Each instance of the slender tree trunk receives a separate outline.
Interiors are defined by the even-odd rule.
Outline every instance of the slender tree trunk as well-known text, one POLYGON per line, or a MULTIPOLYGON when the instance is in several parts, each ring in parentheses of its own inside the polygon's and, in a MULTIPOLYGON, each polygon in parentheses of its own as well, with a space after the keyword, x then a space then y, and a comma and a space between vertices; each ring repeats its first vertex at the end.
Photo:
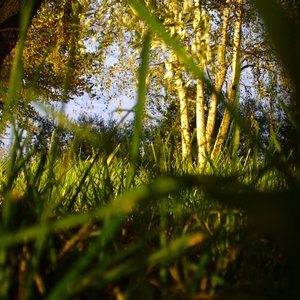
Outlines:
MULTIPOLYGON (((238 86, 240 62, 239 63, 240 49, 241 35, 242 13, 242 4, 243 0, 237 0, 236 5, 237 5, 236 10, 236 17, 234 34, 233 49, 232 69, 231 82, 228 95, 228 103, 233 110, 233 105, 235 100, 238 86)), ((212 159, 217 158, 221 151, 227 136, 228 130, 230 124, 231 118, 231 113, 226 106, 223 117, 214 146, 212 153, 212 159)))
POLYGON ((205 114, 204 109, 205 105, 204 90, 204 85, 203 80, 197 80, 197 86, 196 107, 196 123, 197 139, 198 161, 198 167, 200 170, 204 168, 206 160, 207 150, 206 146, 205 125, 205 114))
POLYGON ((182 77, 180 77, 181 81, 181 84, 178 84, 178 94, 180 105, 180 113, 181 133, 182 153, 182 157, 184 162, 188 162, 190 159, 191 154, 190 149, 190 135, 189 122, 188 107, 188 103, 186 95, 186 88, 184 87, 184 83, 182 77))
MULTIPOLYGON (((206 147, 205 124, 205 111, 204 113, 205 102, 204 83, 202 79, 198 79, 196 87, 196 122, 197 144, 197 159, 198 167, 201 171, 204 168, 206 159, 206 154, 207 152, 206 147)), ((200 0, 195 1, 194 14, 194 18, 193 27, 195 32, 195 36, 193 42, 194 48, 193 46, 194 53, 198 59, 200 68, 203 69, 205 63, 209 58, 209 40, 205 39, 204 33, 207 25, 206 22, 208 20, 202 17, 205 17, 205 12, 201 13, 200 0), (206 51, 201 51, 204 45, 203 43, 204 39, 207 47, 206 51)))
POLYGON ((207 150, 210 154, 211 150, 211 141, 215 126, 217 110, 218 101, 218 97, 220 93, 225 80, 227 68, 226 63, 226 51, 227 35, 229 20, 229 16, 231 8, 231 0, 227 0, 223 15, 223 22, 221 34, 221 40, 218 51, 218 68, 217 72, 215 76, 215 91, 212 93, 206 127, 206 134, 207 150))
MULTIPOLYGON (((182 156, 183 162, 187 163, 191 161, 190 138, 189 118, 188 109, 188 102, 186 93, 186 89, 183 75, 184 71, 176 55, 171 51, 169 59, 169 63, 166 65, 167 71, 171 71, 173 73, 172 80, 175 85, 179 101, 180 109, 180 128, 181 134, 182 156)), ((179 3, 172 3, 175 5, 170 5, 170 9, 173 11, 174 15, 175 25, 170 28, 171 35, 175 34, 182 37, 184 23, 182 19, 182 15, 181 11, 186 10, 190 7, 191 3, 188 1, 184 1, 183 5, 179 3)))

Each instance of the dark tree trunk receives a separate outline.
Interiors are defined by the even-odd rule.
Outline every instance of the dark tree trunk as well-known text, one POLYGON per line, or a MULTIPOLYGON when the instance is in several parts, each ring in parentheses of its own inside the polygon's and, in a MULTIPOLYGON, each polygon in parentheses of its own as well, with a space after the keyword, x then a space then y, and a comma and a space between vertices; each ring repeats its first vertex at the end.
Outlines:
MULTIPOLYGON (((0 70, 1 70, 3 63, 5 59, 15 46, 18 38, 19 26, 19 21, 21 13, 20 12, 21 0, 0 0, 0 70)), ((34 6, 32 12, 32 17, 36 12, 39 8, 44 0, 27 0, 34 2, 34 6)))

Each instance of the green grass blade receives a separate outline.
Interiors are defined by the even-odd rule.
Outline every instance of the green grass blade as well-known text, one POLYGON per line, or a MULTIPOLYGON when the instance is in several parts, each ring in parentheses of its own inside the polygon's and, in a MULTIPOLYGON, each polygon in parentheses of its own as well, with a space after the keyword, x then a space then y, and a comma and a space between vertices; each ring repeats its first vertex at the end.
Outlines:
POLYGON ((149 56, 151 44, 151 36, 150 32, 147 32, 143 42, 143 46, 141 54, 141 63, 139 71, 138 84, 138 88, 137 103, 135 109, 135 120, 134 125, 132 142, 131 149, 131 165, 129 171, 127 186, 129 188, 131 184, 134 177, 136 167, 139 155, 140 147, 140 141, 143 129, 143 122, 144 116, 145 102, 147 90, 147 86, 146 82, 149 64, 149 56))

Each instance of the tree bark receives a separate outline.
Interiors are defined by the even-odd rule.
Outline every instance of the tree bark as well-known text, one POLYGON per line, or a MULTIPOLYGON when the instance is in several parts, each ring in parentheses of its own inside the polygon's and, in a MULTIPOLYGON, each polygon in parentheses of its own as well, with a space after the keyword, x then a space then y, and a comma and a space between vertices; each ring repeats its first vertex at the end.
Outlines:
POLYGON ((190 154, 191 156, 190 149, 190 133, 189 124, 188 107, 188 103, 186 95, 186 89, 184 86, 183 78, 179 78, 181 79, 181 84, 179 85, 178 83, 178 94, 180 105, 180 111, 181 131, 182 152, 182 157, 184 162, 188 162, 190 159, 190 154))
MULTIPOLYGON (((204 83, 202 79, 198 79, 196 86, 196 122, 197 144, 197 162, 199 170, 203 170, 206 160, 207 148, 206 150, 205 116, 205 102, 204 87, 204 83)), ((206 62, 209 58, 209 49, 207 48, 203 54, 201 47, 203 47, 203 38, 205 41, 205 45, 209 48, 209 41, 206 40, 204 36, 207 24, 203 24, 203 21, 201 17, 202 14, 206 15, 204 10, 201 14, 200 1, 199 1, 195 1, 194 14, 194 18, 193 27, 195 32, 195 36, 193 42, 195 46, 196 55, 199 61, 199 67, 203 70, 206 62)))
POLYGON ((204 168, 206 160, 207 150, 206 146, 205 125, 205 114, 204 109, 205 105, 204 90, 204 85, 203 80, 197 80, 197 85, 196 106, 196 123, 197 137, 198 159, 198 167, 201 171, 204 168))
MULTIPOLYGON (((237 0, 236 16, 235 27, 234 33, 232 66, 232 70, 231 81, 228 94, 228 104, 233 110, 233 105, 236 97, 239 78, 239 73, 240 63, 239 59, 240 55, 241 31, 242 19, 242 4, 243 0, 237 0)), ((231 120, 231 113, 227 106, 226 108, 223 117, 214 146, 212 153, 212 159, 216 159, 220 154, 226 138, 231 120)))
MULTIPOLYGON (((2 67, 5 59, 10 53, 15 46, 17 42, 18 38, 19 26, 20 26, 19 22, 21 14, 21 0, 0 0, 0 71, 2 67)), ((31 16, 32 18, 44 1, 45 0, 33 0, 34 2, 31 16)), ((30 4, 29 0, 26 2, 30 4)))
POLYGON ((211 141, 215 126, 217 112, 218 98, 225 80, 226 76, 227 69, 226 60, 226 54, 227 34, 229 21, 229 17, 231 8, 231 0, 227 0, 223 15, 223 22, 221 36, 221 41, 219 46, 218 55, 218 70, 215 76, 215 90, 212 94, 207 120, 206 129, 206 134, 207 150, 210 154, 211 150, 211 141))
MULTIPOLYGON (((166 64, 168 72, 172 72, 171 80, 174 80, 174 85, 176 88, 180 109, 180 122, 181 142, 182 150, 181 148, 183 162, 188 165, 191 160, 190 137, 189 119, 188 108, 188 102, 185 83, 183 72, 184 70, 178 59, 178 57, 171 51, 169 58, 169 63, 166 64)), ((172 6, 170 4, 170 9, 174 14, 175 26, 170 27, 170 31, 171 35, 182 36, 184 23, 182 17, 181 10, 187 10, 190 6, 192 4, 185 0, 183 4, 177 6, 175 2, 172 6)))

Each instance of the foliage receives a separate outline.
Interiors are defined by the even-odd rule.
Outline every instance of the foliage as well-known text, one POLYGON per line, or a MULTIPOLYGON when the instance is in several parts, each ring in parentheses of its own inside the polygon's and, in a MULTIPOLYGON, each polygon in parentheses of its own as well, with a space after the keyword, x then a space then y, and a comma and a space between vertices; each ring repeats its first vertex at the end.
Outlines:
MULTIPOLYGON (((128 69, 137 74, 137 68, 132 68, 132 62, 138 59, 140 41, 147 30, 147 22, 152 23, 155 33, 152 38, 151 57, 148 76, 149 86, 147 104, 156 115, 157 111, 165 117, 168 123, 169 104, 178 111, 179 120, 178 133, 181 138, 186 135, 186 147, 195 146, 188 136, 200 131, 197 124, 202 122, 202 134, 195 138, 198 142, 197 151, 205 155, 211 153, 216 139, 223 142, 222 149, 227 150, 225 146, 230 127, 241 127, 245 129, 239 132, 247 138, 248 132, 245 128, 251 127, 251 121, 246 119, 244 123, 235 125, 228 113, 226 117, 227 126, 221 126, 227 99, 234 98, 234 93, 230 96, 230 82, 232 78, 232 65, 234 49, 233 41, 236 19, 236 5, 231 1, 225 1, 221 4, 217 1, 195 1, 195 9, 191 9, 191 1, 145 1, 146 5, 150 12, 163 24, 164 28, 149 16, 140 18, 141 9, 135 10, 130 8, 122 1, 117 4, 113 1, 105 1, 114 9, 109 10, 111 32, 115 37, 113 44, 125 55, 128 63, 124 64, 122 58, 114 66, 113 71, 118 72, 124 72, 128 69), (190 61, 191 72, 187 72, 184 65, 188 60, 180 47, 187 50, 186 54, 193 54, 194 64, 190 61), (204 84, 204 101, 197 106, 197 102, 201 97, 198 87, 202 84, 199 78, 206 78, 204 84), (186 104, 180 101, 180 95, 185 95, 188 100, 186 104), (180 106, 187 109, 184 121, 180 106), (174 36, 176 41, 174 44, 168 35, 174 36), (203 121, 193 121, 198 119, 200 115, 203 121), (124 45, 130 49, 125 52, 124 45), (174 100, 179 103, 174 105, 174 100), (200 147, 207 144, 207 147, 200 147), (220 93, 219 97, 215 96, 220 93)), ((239 82, 233 85, 238 95, 240 105, 247 106, 247 102, 252 99, 262 103, 256 106, 267 108, 265 118, 269 118, 270 127, 273 119, 282 118, 283 112, 280 102, 286 104, 292 99, 292 86, 278 60, 275 49, 270 42, 270 36, 266 33, 264 23, 250 1, 242 1, 242 23, 238 62, 240 71, 236 74, 240 77, 239 82)), ((118 80, 123 87, 127 87, 128 82, 118 80)), ((266 134, 266 130, 260 133, 263 138, 266 134)), ((110 33, 106 27, 105 31, 108 37, 110 33)))
POLYGON ((83 160, 88 158, 98 151, 105 153, 111 153, 116 147, 120 148, 118 152, 125 155, 129 139, 130 123, 120 125, 117 121, 113 119, 106 121, 97 115, 88 115, 80 114, 77 119, 73 120, 73 124, 72 128, 64 128, 59 126, 58 122, 49 117, 45 117, 39 116, 35 124, 35 131, 29 134, 31 140, 27 148, 35 148, 37 152, 43 151, 45 149, 49 149, 53 138, 53 133, 55 133, 58 144, 56 149, 60 153, 64 153, 64 151, 71 147, 75 156, 79 156, 83 160), (81 134, 85 131, 89 136, 86 138, 81 134), (107 145, 102 149, 100 149, 99 145, 107 145))

